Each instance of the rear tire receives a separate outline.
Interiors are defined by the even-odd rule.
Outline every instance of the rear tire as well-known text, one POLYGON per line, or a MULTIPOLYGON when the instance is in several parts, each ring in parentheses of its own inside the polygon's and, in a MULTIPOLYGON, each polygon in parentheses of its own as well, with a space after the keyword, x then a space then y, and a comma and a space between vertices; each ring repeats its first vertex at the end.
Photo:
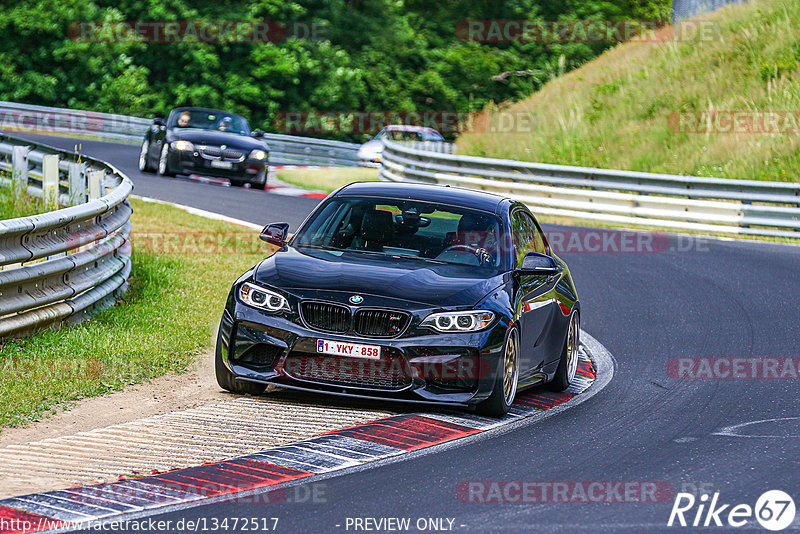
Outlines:
POLYGON ((251 183, 251 187, 252 189, 261 190, 261 191, 265 190, 267 184, 266 183, 251 183))
POLYGON ((502 417, 508 413, 515 397, 517 387, 519 371, 519 337, 516 328, 512 328, 507 336, 503 351, 503 357, 499 364, 492 392, 490 397, 477 406, 477 413, 493 417, 502 417))
POLYGON ((218 335, 215 354, 215 372, 218 384, 223 389, 232 393, 239 394, 247 394, 255 396, 262 394, 266 389, 266 385, 243 381, 236 380, 235 376, 227 367, 223 361, 222 356, 222 344, 221 337, 218 335))
POLYGON ((151 164, 149 160, 149 154, 150 144, 149 140, 145 139, 142 144, 140 151, 139 162, 138 167, 141 172, 148 173, 153 173, 155 170, 151 164))
POLYGON ((546 384, 545 388, 551 391, 561 392, 567 389, 571 384, 575 377, 579 358, 580 334, 580 322, 579 313, 576 311, 571 317, 560 361, 553 380, 546 384))
POLYGON ((240 180, 230 179, 230 185, 233 187, 243 187, 245 183, 244 181, 240 180))

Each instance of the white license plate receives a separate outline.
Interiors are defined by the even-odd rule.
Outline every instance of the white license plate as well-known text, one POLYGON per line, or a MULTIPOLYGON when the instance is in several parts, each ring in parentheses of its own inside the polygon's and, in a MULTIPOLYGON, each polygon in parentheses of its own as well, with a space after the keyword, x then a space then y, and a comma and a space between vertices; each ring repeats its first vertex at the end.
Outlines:
POLYGON ((231 169, 232 167, 232 162, 226 161, 215 160, 211 160, 209 164, 213 167, 227 169, 231 169))
POLYGON ((381 347, 377 346, 356 344, 319 339, 317 342, 317 352, 332 355, 345 356, 357 358, 374 359, 380 359, 381 347))

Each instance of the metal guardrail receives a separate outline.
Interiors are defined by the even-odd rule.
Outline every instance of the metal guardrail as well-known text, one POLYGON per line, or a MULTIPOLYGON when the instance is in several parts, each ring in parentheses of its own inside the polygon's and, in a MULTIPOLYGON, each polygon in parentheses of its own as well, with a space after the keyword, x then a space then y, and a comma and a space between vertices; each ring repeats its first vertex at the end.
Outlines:
POLYGON ((436 153, 386 141, 382 155, 380 175, 382 180, 426 182, 459 186, 512 196, 526 203, 537 213, 587 221, 600 221, 606 223, 746 235, 800 238, 800 183, 790 183, 683 176, 555 165, 436 153))
MULTIPOLYGON (((0 123, 4 129, 68 135, 83 135, 111 141, 130 141, 141 142, 152 121, 144 118, 113 114, 48 107, 0 101, 0 123)), ((358 144, 304 137, 266 133, 264 139, 270 147, 270 157, 269 161, 271 165, 317 165, 354 166, 358 165, 358 144)))
POLYGON ((5 135, 0 135, 0 170, 5 176, 0 179, 0 186, 11 187, 68 207, 34 216, 0 220, 0 339, 26 334, 53 325, 77 322, 110 305, 126 290, 131 267, 130 220, 132 209, 127 199, 133 188, 132 182, 116 168, 104 162, 5 135))

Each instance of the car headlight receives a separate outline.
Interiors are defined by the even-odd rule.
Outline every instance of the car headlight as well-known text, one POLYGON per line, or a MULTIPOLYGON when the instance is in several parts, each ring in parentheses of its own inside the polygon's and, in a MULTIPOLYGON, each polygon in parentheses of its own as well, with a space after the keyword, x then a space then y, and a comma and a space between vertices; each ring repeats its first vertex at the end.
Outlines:
POLYGON ((265 288, 246 282, 241 285, 239 289, 239 296, 241 301, 250 306, 267 310, 273 312, 289 310, 289 305, 287 299, 281 295, 265 288))
POLYGON ((267 155, 265 151, 259 149, 256 149, 252 150, 248 157, 251 159, 258 160, 262 160, 266 159, 267 155))
POLYGON ((490 311, 480 310, 476 311, 452 312, 444 312, 431 314, 423 320, 420 326, 431 328, 437 331, 445 333, 476 332, 486 328, 494 321, 494 313, 490 311))
POLYGON ((184 140, 176 140, 171 143, 171 147, 176 150, 183 151, 193 151, 194 147, 192 143, 188 141, 184 140))

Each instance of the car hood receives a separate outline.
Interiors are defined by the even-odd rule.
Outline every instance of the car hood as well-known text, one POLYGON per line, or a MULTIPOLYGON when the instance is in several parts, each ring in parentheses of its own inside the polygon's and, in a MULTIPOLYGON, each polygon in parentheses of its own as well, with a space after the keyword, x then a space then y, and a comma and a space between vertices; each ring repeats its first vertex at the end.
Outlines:
POLYGON ((180 139, 188 141, 194 144, 217 146, 224 145, 231 148, 245 149, 249 151, 255 149, 259 149, 266 150, 266 143, 260 140, 247 136, 224 132, 194 129, 175 129, 170 130, 170 141, 180 139))
POLYGON ((358 154, 378 154, 382 152, 383 145, 382 141, 378 140, 378 141, 373 140, 365 143, 359 147, 358 154))
POLYGON ((300 298, 331 298, 338 301, 356 294, 364 296, 364 306, 380 305, 380 299, 391 299, 396 307, 403 301, 406 308, 469 306, 474 306, 487 294, 504 283, 503 275, 499 271, 468 266, 441 264, 410 259, 354 253, 306 249, 300 251, 290 246, 259 263, 254 273, 254 278, 256 282, 292 293, 300 298))

